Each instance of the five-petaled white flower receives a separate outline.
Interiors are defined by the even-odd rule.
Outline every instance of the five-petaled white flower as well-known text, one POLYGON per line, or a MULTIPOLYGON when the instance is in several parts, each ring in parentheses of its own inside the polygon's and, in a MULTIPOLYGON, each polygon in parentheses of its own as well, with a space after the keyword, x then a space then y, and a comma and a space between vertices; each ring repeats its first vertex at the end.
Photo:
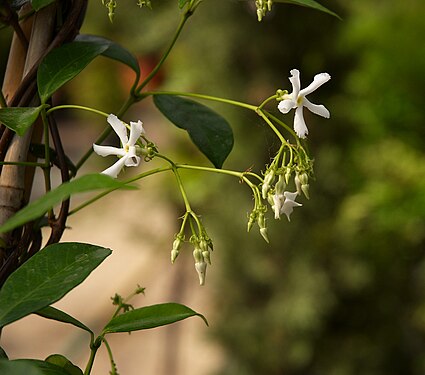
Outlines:
POLYGON ((124 166, 138 166, 140 162, 140 158, 137 154, 135 145, 141 134, 144 133, 143 125, 141 121, 135 122, 130 122, 131 128, 129 138, 127 135, 127 130, 125 124, 114 115, 110 114, 107 119, 108 122, 118 136, 121 142, 122 148, 119 148, 111 146, 104 146, 93 144, 93 148, 96 153, 101 156, 117 155, 121 158, 110 167, 101 172, 111 177, 116 178, 124 166))
POLYGON ((298 194, 297 192, 290 192, 286 191, 282 194, 277 194, 273 195, 273 203, 274 201, 273 209, 275 213, 275 219, 279 219, 281 214, 285 214, 290 222, 290 215, 293 211, 293 208, 302 206, 303 205, 295 201, 298 194))
POLYGON ((292 109, 296 109, 294 120, 294 129, 297 135, 301 138, 305 138, 308 133, 308 130, 304 120, 303 111, 303 107, 305 107, 314 113, 323 117, 328 118, 330 117, 330 112, 322 105, 317 105, 310 102, 306 97, 309 94, 325 83, 330 80, 331 76, 327 73, 321 73, 316 75, 312 83, 302 90, 300 88, 300 77, 299 79, 300 72, 296 69, 290 70, 291 76, 289 79, 292 85, 292 94, 283 94, 283 100, 278 104, 278 108, 282 113, 286 114, 292 109))

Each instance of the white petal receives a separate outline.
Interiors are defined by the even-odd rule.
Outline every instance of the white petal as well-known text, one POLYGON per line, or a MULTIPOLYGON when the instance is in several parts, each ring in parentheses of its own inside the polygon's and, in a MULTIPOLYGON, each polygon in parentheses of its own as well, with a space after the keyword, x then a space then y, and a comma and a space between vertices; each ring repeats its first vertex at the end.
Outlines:
POLYGON ((124 145, 128 143, 127 130, 124 124, 121 120, 120 121, 116 115, 110 114, 107 119, 108 122, 118 136, 120 140, 122 145, 124 145))
POLYGON ((126 154, 125 153, 124 149, 110 146, 104 146, 93 144, 93 146, 94 152, 103 157, 111 155, 119 156, 123 156, 126 154))
POLYGON ((142 133, 144 133, 143 124, 140 120, 137 122, 130 122, 131 129, 130 132, 129 140, 128 142, 130 146, 134 146, 142 133))
POLYGON ((135 155, 131 156, 129 155, 126 157, 125 166, 129 167, 138 166, 140 162, 140 157, 135 155))
POLYGON ((280 101, 278 105, 278 107, 279 111, 285 114, 289 112, 291 109, 296 108, 296 102, 293 100, 289 99, 285 99, 281 101, 280 101))
POLYGON ((312 83, 308 86, 302 90, 301 90, 299 94, 305 96, 316 90, 319 87, 331 79, 331 76, 327 73, 320 73, 315 76, 312 83))
POLYGON ((297 108, 295 112, 294 123, 294 129, 299 138, 305 138, 308 133, 308 130, 304 120, 303 113, 303 108, 302 106, 297 108))
POLYGON ((296 192, 291 192, 285 191, 284 194, 283 194, 286 199, 284 200, 286 201, 288 200, 295 201, 296 198, 298 194, 297 190, 296 192))
POLYGON ((101 172, 103 174, 109 175, 110 177, 117 178, 117 177, 121 170, 123 168, 126 161, 126 157, 122 157, 115 163, 110 167, 101 172))
POLYGON ((272 208, 273 208, 275 215, 275 219, 279 219, 280 217, 280 211, 282 206, 282 202, 284 198, 284 196, 280 194, 277 194, 273 195, 273 200, 274 204, 272 208))
POLYGON ((319 115, 323 117, 328 118, 330 117, 330 113, 328 109, 324 106, 322 105, 318 105, 311 103, 308 99, 304 98, 304 102, 303 105, 307 108, 313 113, 319 115))
POLYGON ((302 205, 296 202, 290 200, 286 200, 281 209, 280 213, 286 215, 288 219, 289 222, 290 220, 290 215, 293 211, 293 208, 296 207, 302 206, 302 205))
POLYGON ((290 72, 292 76, 290 77, 289 78, 290 81, 292 85, 293 90, 292 93, 295 98, 298 97, 300 90, 300 77, 299 79, 300 72, 296 69, 292 69, 290 72))

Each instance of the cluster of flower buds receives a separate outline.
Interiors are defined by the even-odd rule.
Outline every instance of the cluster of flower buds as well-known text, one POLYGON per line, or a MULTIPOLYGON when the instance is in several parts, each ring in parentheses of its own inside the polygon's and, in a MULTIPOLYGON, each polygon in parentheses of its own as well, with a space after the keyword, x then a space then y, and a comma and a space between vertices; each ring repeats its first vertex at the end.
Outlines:
POLYGON ((194 245, 193 257, 195 262, 195 268, 198 274, 200 285, 205 285, 205 280, 207 267, 208 263, 211 266, 210 253, 213 249, 213 245, 211 239, 204 232, 200 238, 196 236, 192 236, 191 241, 194 245))
POLYGON ((152 9, 151 1, 149 0, 138 0, 137 3, 138 6, 141 7, 146 7, 150 9, 152 9))
POLYGON ((256 0, 255 3, 257 9, 257 13, 258 21, 261 21, 264 16, 266 15, 267 11, 271 11, 273 2, 272 0, 256 0))

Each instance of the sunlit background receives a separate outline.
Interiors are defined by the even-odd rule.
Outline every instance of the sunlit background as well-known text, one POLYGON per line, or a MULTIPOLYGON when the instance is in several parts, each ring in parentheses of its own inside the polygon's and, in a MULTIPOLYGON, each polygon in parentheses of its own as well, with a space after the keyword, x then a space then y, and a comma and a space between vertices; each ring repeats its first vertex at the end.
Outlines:
MULTIPOLYGON (((167 63, 148 89, 165 89, 210 94, 257 104, 280 88, 289 89, 289 70, 299 68, 303 87, 319 72, 328 72, 333 78, 310 97, 313 102, 326 105, 331 113, 331 120, 305 114, 309 129, 308 145, 315 160, 315 180, 310 182, 310 200, 293 213, 290 224, 285 217, 279 221, 267 220, 271 245, 267 245, 256 230, 246 234, 247 213, 253 208, 250 190, 234 178, 195 172, 182 173, 189 198, 215 245, 205 287, 199 287, 189 245, 183 249, 175 265, 169 263, 170 249, 185 209, 171 173, 142 180, 138 192, 117 192, 72 217, 63 240, 95 243, 112 248, 115 252, 88 280, 56 305, 98 331, 114 311, 110 298, 117 292, 126 296, 139 284, 147 288, 146 295, 134 299, 135 306, 170 301, 184 303, 207 316, 209 328, 196 318, 169 327, 114 337, 109 340, 121 375, 262 375, 421 375, 425 373, 425 43, 425 3, 421 0, 322 0, 322 4, 340 14, 342 20, 305 8, 275 3, 273 11, 259 24, 251 1, 205 0, 190 20, 167 63)), ((91 1, 82 32, 103 35, 130 49, 138 58, 146 75, 158 60, 179 22, 177 0, 152 0, 153 10, 137 8, 131 1, 119 1, 113 25, 100 1, 91 1)), ((85 333, 31 316, 3 329, 2 346, 12 359, 20 356, 44 358, 56 350, 82 366, 87 362, 89 339, 85 333)), ((120 108, 132 83, 134 73, 112 61, 100 57, 58 95, 56 101, 87 105, 112 113, 120 108)), ((279 147, 278 141, 255 114, 228 106, 204 102, 229 119, 235 135, 235 146, 224 166, 229 169, 261 171, 279 147)), ((124 118, 128 121, 142 119, 149 138, 156 142, 160 151, 178 161, 209 166, 208 161, 191 144, 186 134, 163 118, 149 99, 133 107, 124 118)), ((106 121, 88 113, 62 112, 59 118, 68 154, 76 161, 103 130, 106 121)), ((103 350, 95 361, 94 375, 109 373, 107 355, 103 350)), ((111 161, 93 155, 84 172, 100 171, 111 161)), ((9 45, 7 32, 0 32, 3 67, 9 45)), ((293 113, 281 117, 291 125, 293 113)), ((155 161, 141 167, 147 169, 161 163, 155 161)))

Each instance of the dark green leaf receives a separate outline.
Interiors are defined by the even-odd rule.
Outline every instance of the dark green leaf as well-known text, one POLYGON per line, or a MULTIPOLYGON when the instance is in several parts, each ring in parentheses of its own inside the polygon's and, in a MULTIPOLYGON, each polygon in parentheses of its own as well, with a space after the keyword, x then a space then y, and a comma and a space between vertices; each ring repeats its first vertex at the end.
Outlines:
POLYGON ((77 75, 96 57, 104 52, 109 47, 106 45, 97 44, 86 42, 71 42, 51 51, 43 60, 38 70, 37 80, 39 93, 42 103, 46 102, 54 92, 77 75))
POLYGON ((36 254, 10 275, 0 291, 0 328, 27 315, 35 312, 59 300, 67 293, 78 285, 110 254, 111 250, 94 245, 79 243, 61 243, 48 246, 36 254))
MULTIPOLYGON (((39 360, 33 359, 19 359, 11 361, 7 361, 11 365, 6 365, 4 368, 12 372, 4 372, 0 371, 0 375, 1 374, 14 375, 74 375, 67 371, 63 368, 54 364, 39 360), (19 371, 26 368, 27 372, 13 372, 17 370, 19 371)), ((0 361, 1 363, 6 361, 0 361)), ((2 369, 0 364, 0 370, 2 369)))
POLYGON ((46 358, 45 362, 50 363, 56 365, 62 368, 70 375, 83 375, 83 373, 81 369, 76 366, 64 356, 59 354, 53 354, 46 358))
POLYGON ((56 1, 54 0, 33 0, 31 1, 33 9, 37 11, 49 5, 54 2, 56 1))
POLYGON ((140 308, 129 311, 115 317, 107 324, 102 333, 128 332, 153 328, 169 324, 194 316, 198 316, 202 318, 207 325, 208 325, 206 318, 202 315, 183 305, 176 303, 164 303, 140 308))
MULTIPOLYGON (((28 363, 22 360, 16 361, 0 360, 0 374, 9 375, 45 375, 35 364, 28 363)), ((60 375, 58 373, 54 375, 60 375)))
POLYGON ((85 192, 101 189, 116 189, 120 188, 131 189, 135 189, 135 187, 126 185, 108 176, 101 174, 89 174, 63 184, 47 193, 37 200, 31 203, 19 211, 0 227, 0 233, 9 231, 25 223, 38 218, 62 201, 75 194, 85 192))
POLYGON ((7 353, 3 350, 4 349, 0 347, 0 359, 8 359, 7 353))
POLYGON ((338 18, 338 19, 342 19, 337 14, 325 7, 320 4, 316 1, 312 0, 274 0, 274 2, 285 3, 293 4, 306 7, 315 9, 329 14, 338 18))
POLYGON ((44 308, 35 312, 35 314, 45 318, 73 325, 86 331, 93 335, 93 332, 85 325, 79 321, 68 314, 62 311, 51 306, 48 306, 44 308))
POLYGON ((80 34, 76 37, 75 41, 80 42, 84 42, 91 43, 97 45, 105 46, 108 48, 101 54, 104 56, 116 60, 125 64, 135 71, 138 76, 140 72, 139 64, 137 60, 134 55, 120 45, 110 40, 103 38, 99 36, 84 34, 80 34))
POLYGON ((10 107, 0 108, 0 122, 4 124, 7 127, 16 132, 19 136, 23 136, 30 126, 34 123, 43 107, 43 105, 38 107, 10 107))
POLYGON ((176 96, 166 95, 155 95, 154 100, 155 104, 162 113, 173 123, 178 127, 187 131, 193 142, 198 148, 213 164, 217 168, 221 168, 225 160, 231 151, 234 143, 232 129, 225 119, 207 107, 196 102, 176 96))

